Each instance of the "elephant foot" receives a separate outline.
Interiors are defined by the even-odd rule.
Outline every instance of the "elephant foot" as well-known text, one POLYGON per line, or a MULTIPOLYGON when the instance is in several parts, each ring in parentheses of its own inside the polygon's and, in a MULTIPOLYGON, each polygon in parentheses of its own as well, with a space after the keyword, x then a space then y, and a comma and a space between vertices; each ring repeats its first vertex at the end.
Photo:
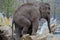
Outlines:
POLYGON ((32 33, 32 35, 36 35, 36 33, 32 33))

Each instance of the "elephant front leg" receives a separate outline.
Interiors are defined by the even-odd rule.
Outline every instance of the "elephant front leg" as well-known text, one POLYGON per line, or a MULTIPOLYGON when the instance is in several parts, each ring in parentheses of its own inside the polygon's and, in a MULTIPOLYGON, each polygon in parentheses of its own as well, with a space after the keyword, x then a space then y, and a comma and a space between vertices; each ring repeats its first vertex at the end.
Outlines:
POLYGON ((22 31, 22 35, 23 35, 27 34, 28 30, 28 27, 24 27, 22 31))
POLYGON ((40 21, 36 19, 36 20, 33 21, 32 26, 32 35, 35 35, 38 29, 39 23, 38 21, 40 21))

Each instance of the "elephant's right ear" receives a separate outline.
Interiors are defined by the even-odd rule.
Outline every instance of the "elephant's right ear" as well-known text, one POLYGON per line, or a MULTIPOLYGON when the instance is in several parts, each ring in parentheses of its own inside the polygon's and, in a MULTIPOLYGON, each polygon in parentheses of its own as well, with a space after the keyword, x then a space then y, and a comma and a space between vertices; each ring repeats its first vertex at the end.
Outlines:
POLYGON ((50 4, 48 3, 46 3, 44 4, 50 6, 50 4))
POLYGON ((50 4, 49 3, 45 3, 45 4, 50 11, 50 4))

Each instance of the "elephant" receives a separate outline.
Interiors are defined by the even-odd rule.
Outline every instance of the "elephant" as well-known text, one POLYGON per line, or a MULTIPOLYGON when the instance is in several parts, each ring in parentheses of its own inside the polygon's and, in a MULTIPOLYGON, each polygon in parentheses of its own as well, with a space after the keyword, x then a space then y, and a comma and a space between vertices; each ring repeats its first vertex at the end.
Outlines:
MULTIPOLYGON (((22 5, 15 11, 15 12, 13 16, 12 29, 13 32, 13 24, 15 24, 15 28, 16 36, 16 40, 20 40, 20 37, 22 37, 22 35, 26 34, 35 35, 38 29, 39 24, 39 20, 42 18, 45 18, 47 20, 48 24, 49 31, 51 34, 50 23, 50 5, 47 3, 41 3, 38 5, 33 4, 35 3, 26 3, 22 5)), ((12 34, 13 34, 13 33, 12 32, 12 34)), ((13 37, 13 36, 12 35, 12 37, 13 37)))

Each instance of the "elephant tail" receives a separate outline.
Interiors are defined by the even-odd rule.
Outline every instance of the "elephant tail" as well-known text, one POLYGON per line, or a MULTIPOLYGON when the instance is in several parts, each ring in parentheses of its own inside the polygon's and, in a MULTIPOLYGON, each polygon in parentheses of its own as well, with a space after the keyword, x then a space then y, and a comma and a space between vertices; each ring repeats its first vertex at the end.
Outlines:
POLYGON ((12 39, 15 40, 14 36, 13 33, 14 35, 13 30, 13 24, 15 23, 13 19, 12 24, 12 39))

